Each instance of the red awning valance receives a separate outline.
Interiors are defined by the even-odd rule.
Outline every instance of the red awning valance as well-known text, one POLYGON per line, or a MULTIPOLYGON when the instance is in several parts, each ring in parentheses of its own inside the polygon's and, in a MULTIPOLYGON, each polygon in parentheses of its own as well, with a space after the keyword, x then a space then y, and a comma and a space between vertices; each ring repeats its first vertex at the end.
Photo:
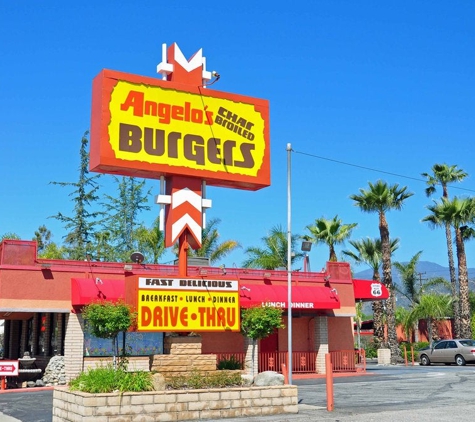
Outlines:
POLYGON ((120 299, 124 299, 125 281, 120 279, 107 279, 96 277, 98 278, 71 278, 71 301, 73 307, 82 306, 102 300, 111 301, 115 302, 120 299))
MULTIPOLYGON (((301 310, 303 311, 340 309, 340 303, 336 290, 328 287, 312 286, 292 286, 292 310, 301 310)), ((283 285, 276 286, 270 285, 240 285, 240 306, 246 308, 265 305, 287 309, 288 307, 288 287, 283 285)))
POLYGON ((381 283, 376 281, 371 280, 353 279, 352 281, 354 286, 355 300, 358 301, 369 301, 384 300, 388 299, 389 295, 387 288, 381 283))

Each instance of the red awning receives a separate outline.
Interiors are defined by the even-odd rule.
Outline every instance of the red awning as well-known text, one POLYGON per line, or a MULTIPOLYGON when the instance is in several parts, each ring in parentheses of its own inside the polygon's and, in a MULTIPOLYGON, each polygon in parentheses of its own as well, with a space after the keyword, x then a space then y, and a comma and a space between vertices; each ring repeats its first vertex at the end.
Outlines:
POLYGON ((389 295, 387 288, 381 283, 371 280, 352 279, 354 288, 355 298, 356 301, 369 301, 384 300, 388 299, 389 295))
POLYGON ((71 278, 71 301, 73 307, 86 305, 90 303, 102 300, 111 301, 115 302, 120 299, 124 299, 125 281, 120 279, 107 279, 96 277, 98 278, 71 278))
MULTIPOLYGON (((340 302, 337 293, 328 287, 312 286, 292 286, 292 309, 305 311, 340 309, 340 302)), ((275 307, 286 309, 288 308, 288 287, 283 285, 276 286, 272 285, 240 285, 240 306, 246 308, 265 305, 275 307)))

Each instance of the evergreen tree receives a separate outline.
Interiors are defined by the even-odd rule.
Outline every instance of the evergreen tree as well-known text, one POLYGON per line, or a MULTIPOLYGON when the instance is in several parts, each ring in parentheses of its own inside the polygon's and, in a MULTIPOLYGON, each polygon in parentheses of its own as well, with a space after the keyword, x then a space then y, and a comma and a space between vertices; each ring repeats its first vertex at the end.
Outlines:
POLYGON ((41 225, 35 232, 35 237, 31 240, 35 240, 37 242, 37 246, 38 254, 41 254, 47 247, 51 242, 51 238, 52 236, 51 232, 45 225, 41 225))
POLYGON ((60 212, 52 217, 64 223, 64 227, 68 231, 65 237, 65 246, 68 252, 68 258, 75 260, 83 260, 88 258, 88 250, 93 239, 94 229, 97 223, 96 219, 103 213, 90 210, 94 204, 98 199, 97 192, 99 188, 97 180, 101 175, 90 176, 88 168, 89 166, 89 155, 87 150, 88 142, 88 132, 86 131, 81 140, 80 155, 79 177, 77 182, 51 182, 52 184, 64 187, 71 187, 75 190, 68 195, 73 198, 74 206, 74 211, 72 216, 66 216, 60 212))
POLYGON ((0 236, 0 241, 5 240, 20 240, 20 236, 15 233, 11 232, 7 232, 0 236))
POLYGON ((119 178, 114 177, 117 184, 118 196, 105 195, 107 202, 102 203, 105 210, 106 217, 103 221, 104 229, 110 233, 110 243, 115 247, 115 260, 122 261, 128 261, 131 253, 138 249, 138 240, 136 234, 136 230, 140 225, 138 218, 140 212, 150 210, 150 206, 146 205, 148 201, 148 197, 151 193, 151 188, 144 193, 146 180, 138 182, 136 178, 126 177, 119 178))

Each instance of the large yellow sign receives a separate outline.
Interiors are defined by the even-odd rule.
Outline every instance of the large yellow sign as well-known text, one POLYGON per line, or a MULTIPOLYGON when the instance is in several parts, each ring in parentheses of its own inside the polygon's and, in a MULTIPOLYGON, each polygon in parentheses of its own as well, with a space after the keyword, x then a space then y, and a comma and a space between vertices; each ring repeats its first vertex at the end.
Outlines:
POLYGON ((138 331, 145 331, 240 331, 239 300, 238 292, 229 293, 223 292, 169 291, 161 291, 139 290, 138 311, 138 331))
POLYGON ((269 119, 268 101, 216 91, 200 87, 180 85, 149 78, 109 71, 104 71, 94 80, 91 134, 91 170, 152 178, 171 175, 186 175, 206 180, 210 185, 235 187, 254 190, 270 185, 269 119))
POLYGON ((237 280, 179 278, 157 277, 139 277, 134 284, 138 287, 136 292, 138 317, 137 327, 138 331, 240 331, 240 321, 239 284, 237 280))

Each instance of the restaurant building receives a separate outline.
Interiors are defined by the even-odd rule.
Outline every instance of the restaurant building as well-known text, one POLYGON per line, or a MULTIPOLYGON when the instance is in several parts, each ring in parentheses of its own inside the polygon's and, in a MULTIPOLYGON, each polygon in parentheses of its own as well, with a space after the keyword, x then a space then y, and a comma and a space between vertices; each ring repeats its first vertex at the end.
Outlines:
MULTIPOLYGON (((41 259, 37 257, 37 246, 35 241, 4 240, 0 245, 0 319, 4 321, 3 359, 18 359, 27 352, 36 359, 37 366, 44 370, 51 356, 64 355, 67 379, 71 379, 83 370, 96 364, 98 360, 112 355, 111 341, 94 338, 85 330, 80 308, 89 303, 102 300, 115 301, 126 298, 126 285, 135 283, 137 279, 179 279, 179 266, 145 264, 41 259)), ((387 291, 383 285, 367 280, 352 279, 349 263, 329 261, 321 272, 292 272, 292 347, 294 372, 325 373, 325 353, 354 350, 353 318, 355 314, 355 302, 361 300, 379 300, 387 298, 387 291)), ((278 270, 228 269, 199 265, 191 261, 188 270, 189 280, 229 280, 238 284, 239 309, 257 306, 272 306, 282 308, 285 327, 258 343, 258 370, 274 369, 278 372, 288 350, 288 272, 278 270)), ((128 333, 119 339, 121 347, 127 347, 131 364, 138 369, 150 370, 150 357, 168 352, 164 346, 164 337, 174 334, 151 330, 128 333)), ((244 356, 249 353, 250 341, 239 332, 225 329, 206 331, 206 327, 201 327, 201 354, 221 357, 244 356)))

